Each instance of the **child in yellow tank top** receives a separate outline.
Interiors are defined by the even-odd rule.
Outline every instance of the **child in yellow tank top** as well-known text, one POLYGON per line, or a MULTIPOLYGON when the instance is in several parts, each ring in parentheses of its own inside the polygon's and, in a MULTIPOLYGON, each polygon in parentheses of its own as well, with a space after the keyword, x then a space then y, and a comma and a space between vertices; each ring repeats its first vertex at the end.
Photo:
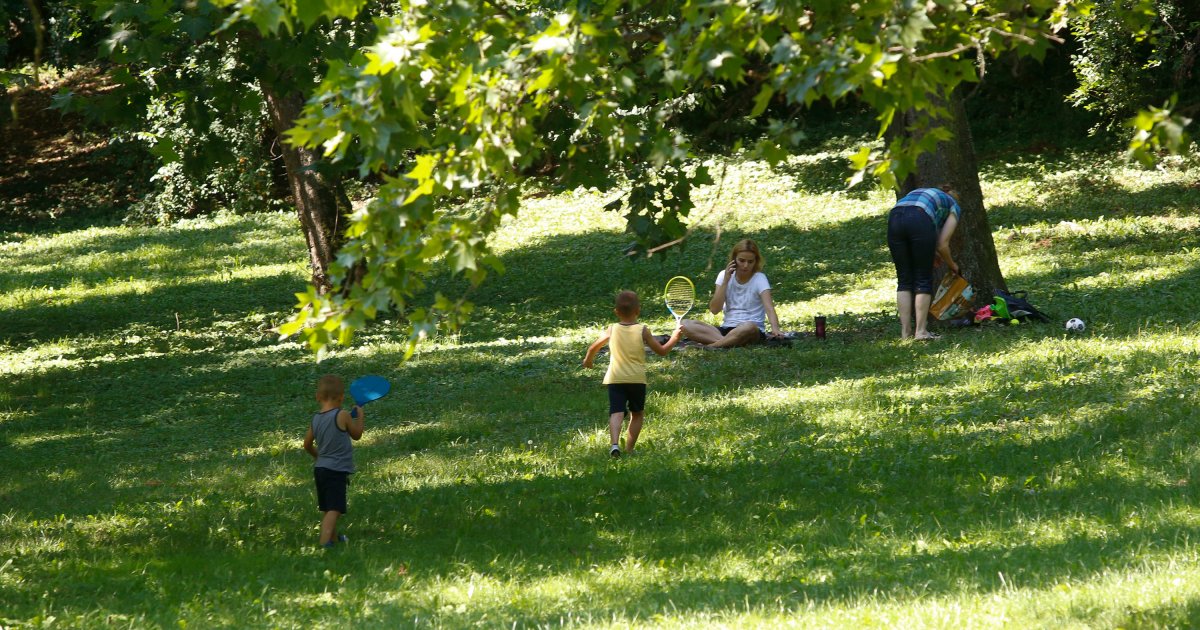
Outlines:
POLYGON ((632 454, 643 424, 646 393, 645 360, 644 346, 649 346, 658 356, 664 356, 679 342, 683 330, 677 327, 666 343, 660 345, 647 327, 639 323, 640 300, 634 291, 622 291, 617 296, 614 311, 620 321, 608 327, 588 349, 582 363, 585 368, 591 368, 596 354, 607 344, 610 348, 610 363, 602 383, 608 387, 609 399, 610 455, 618 458, 621 454, 619 439, 626 409, 630 414, 626 450, 632 454))

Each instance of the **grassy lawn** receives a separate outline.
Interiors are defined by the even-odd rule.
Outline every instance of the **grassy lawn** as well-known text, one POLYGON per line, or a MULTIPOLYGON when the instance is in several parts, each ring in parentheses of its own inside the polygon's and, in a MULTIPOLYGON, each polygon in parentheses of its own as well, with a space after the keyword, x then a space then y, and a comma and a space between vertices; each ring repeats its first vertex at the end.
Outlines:
MULTIPOLYGON (((1003 270, 1056 324, 950 330, 938 343, 902 343, 891 311, 893 275, 884 240, 887 194, 842 190, 841 162, 851 143, 831 141, 773 173, 764 164, 729 162, 723 182, 700 195, 697 230, 682 252, 636 264, 622 259, 621 218, 599 210, 606 198, 586 191, 534 199, 495 239, 508 272, 475 291, 476 316, 462 332, 432 339, 407 363, 395 322, 383 322, 319 365, 296 343, 279 344, 270 329, 285 318, 306 277, 302 237, 291 215, 220 216, 161 229, 112 227, 2 236, 0 264, 0 627, 94 627, 701 627, 1164 627, 1200 625, 1200 391, 1200 168, 1175 163, 1158 170, 1133 169, 1112 153, 1069 150, 1049 155, 992 157, 983 164, 984 190, 1003 270), (644 321, 665 334, 672 320, 654 297, 672 274, 692 276, 704 300, 734 238, 759 240, 784 328, 808 331, 814 315, 829 316, 829 340, 802 339, 792 347, 677 353, 651 361, 647 421, 637 458, 608 459, 602 370, 578 367, 586 346, 610 317, 617 289, 636 289, 645 299, 644 321), (309 459, 300 448, 318 375, 332 371, 347 377, 376 372, 394 380, 392 395, 370 407, 345 525, 349 546, 319 552, 309 459), (1071 316, 1087 320, 1087 332, 1068 335, 1060 323, 1071 316)), ((461 283, 443 275, 430 284, 449 291, 461 283)))

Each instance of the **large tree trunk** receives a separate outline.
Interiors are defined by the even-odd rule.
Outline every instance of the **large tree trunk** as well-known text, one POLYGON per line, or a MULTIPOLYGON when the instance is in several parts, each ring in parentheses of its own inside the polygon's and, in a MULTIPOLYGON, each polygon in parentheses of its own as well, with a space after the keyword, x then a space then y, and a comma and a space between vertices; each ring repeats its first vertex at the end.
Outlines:
MULTIPOLYGON (((244 29, 237 33, 238 43, 246 49, 242 52, 265 62, 253 64, 278 146, 283 158, 288 183, 308 246, 312 283, 322 295, 334 287, 331 269, 338 251, 344 243, 343 217, 348 217, 352 208, 339 177, 328 168, 319 151, 308 148, 296 147, 282 140, 300 117, 306 100, 302 86, 312 85, 311 77, 297 77, 295 68, 272 61, 272 51, 267 50, 260 34, 255 29, 244 29)), ((362 265, 358 265, 342 279, 341 290, 347 291, 361 280, 362 265)))
MULTIPOLYGON (((953 137, 938 144, 935 150, 923 154, 918 158, 916 168, 901 184, 897 200, 915 188, 932 187, 948 184, 958 191, 962 216, 951 242, 951 250, 962 274, 973 286, 979 303, 991 303, 994 289, 1008 289, 1000 268, 982 197, 974 148, 961 92, 955 90, 946 106, 948 117, 939 123, 953 133, 953 137)), ((898 115, 888 132, 889 141, 901 134, 911 141, 919 138, 931 127, 931 119, 926 115, 911 111, 898 115)))
MULTIPOLYGON (((294 202, 308 245, 313 285, 323 294, 331 288, 330 267, 343 241, 340 218, 350 213, 350 202, 339 181, 321 172, 321 154, 314 149, 296 147, 282 141, 280 145, 294 202)), ((299 92, 279 93, 270 84, 263 84, 262 89, 276 137, 282 138, 300 116, 304 103, 304 97, 299 92)))

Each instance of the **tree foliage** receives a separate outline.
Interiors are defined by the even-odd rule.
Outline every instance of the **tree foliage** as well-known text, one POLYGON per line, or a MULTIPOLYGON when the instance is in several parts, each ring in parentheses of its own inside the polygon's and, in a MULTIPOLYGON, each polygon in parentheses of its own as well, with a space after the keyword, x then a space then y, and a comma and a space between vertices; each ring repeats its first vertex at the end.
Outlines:
MULTIPOLYGON (((367 321, 394 307, 405 313, 414 341, 440 322, 454 327, 471 309, 462 296, 437 295, 430 305, 414 303, 433 264, 446 264, 476 285, 501 267, 487 240, 505 216, 516 214, 527 174, 537 171, 564 187, 586 186, 622 192, 607 207, 624 214, 642 249, 677 240, 687 231, 694 187, 713 180, 694 152, 695 138, 682 121, 697 101, 729 88, 753 95, 749 115, 767 118, 753 152, 774 164, 802 137, 794 112, 814 103, 856 100, 874 109, 881 137, 901 113, 906 125, 920 132, 889 135, 882 150, 865 147, 853 156, 851 185, 868 178, 893 188, 915 169, 917 156, 947 139, 945 102, 959 85, 977 80, 988 60, 998 55, 1041 57, 1070 23, 1094 13, 1096 0, 740 0, 400 0, 391 4, 361 0, 93 0, 94 17, 112 28, 104 46, 125 89, 109 95, 109 110, 142 116, 142 133, 160 156, 202 169, 232 151, 222 128, 233 129, 274 102, 271 119, 295 149, 308 152, 288 168, 294 178, 319 171, 322 185, 351 170, 383 180, 376 199, 338 225, 346 240, 329 271, 330 292, 323 271, 281 333, 302 334, 316 351, 349 340, 367 321), (154 104, 187 132, 145 129, 146 112, 154 104), (308 103, 295 121, 280 118, 298 95, 308 103)), ((1125 31, 1144 32, 1155 7, 1150 0, 1114 5, 1117 15, 1134 17, 1125 31)), ((1176 111, 1159 110, 1148 118, 1147 143, 1170 138, 1169 123, 1179 121, 1176 111)))
POLYGON ((113 69, 108 75, 118 88, 101 97, 75 103, 69 94, 60 95, 58 106, 90 113, 127 131, 126 137, 142 144, 160 161, 157 194, 142 201, 134 211, 145 217, 168 220, 219 205, 235 209, 269 206, 279 201, 272 188, 270 153, 279 154, 267 117, 263 95, 264 80, 285 89, 299 88, 307 95, 325 70, 324 58, 346 58, 367 34, 353 22, 291 34, 280 33, 269 40, 243 38, 237 23, 225 23, 230 14, 209 2, 177 2, 165 0, 137 3, 114 0, 94 0, 91 4, 96 21, 108 27, 108 36, 99 42, 100 52, 113 69))
POLYGON ((44 64, 64 68, 94 60, 95 43, 103 36, 103 29, 91 19, 86 8, 68 0, 0 0, 0 25, 5 26, 0 36, 0 89, 0 103, 8 112, 8 118, 15 119, 20 115, 16 100, 8 88, 27 88, 37 83, 39 68, 44 64))
MULTIPOLYGON (((818 100, 858 99, 876 109, 882 135, 898 111, 910 111, 930 126, 941 110, 933 99, 976 77, 979 59, 1007 52, 1040 56, 1075 12, 1077 3, 1054 1, 820 2, 586 2, 517 6, 511 2, 403 1, 396 15, 377 20, 378 40, 343 64, 332 65, 291 137, 293 143, 322 147, 331 160, 355 159, 360 171, 387 174, 377 199, 354 216, 341 263, 367 262, 365 281, 345 295, 301 295, 299 315, 282 332, 302 332, 318 351, 335 339, 345 342, 362 323, 394 304, 410 310, 409 300, 422 288, 421 275, 439 257, 476 284, 499 265, 487 249, 487 237, 503 217, 517 212, 522 173, 552 152, 553 176, 565 184, 610 184, 595 173, 610 173, 628 183, 628 193, 610 206, 623 211, 642 244, 654 244, 682 236, 691 206, 690 189, 711 179, 693 157, 691 139, 673 124, 681 103, 715 85, 749 86, 756 94, 752 115, 761 115, 773 102, 803 107, 818 100), (479 204, 475 213, 447 211, 446 200, 473 199, 479 204)), ((237 4, 237 19, 251 21, 268 34, 359 14, 361 2, 279 3, 237 4)), ((889 187, 913 168, 915 156, 946 137, 936 131, 893 141, 883 153, 864 148, 853 158, 858 180, 870 174, 889 187)), ((769 132, 754 150, 770 161, 780 160, 799 133, 792 119, 770 120, 769 132)), ((436 314, 416 307, 409 312, 415 338, 432 324, 436 314)), ((440 295, 433 309, 452 323, 461 315, 460 303, 440 295)))
POLYGON ((1080 44, 1080 50, 1072 59, 1079 86, 1071 98, 1075 104, 1100 114, 1104 126, 1130 124, 1135 132, 1130 145, 1131 153, 1144 163, 1152 163, 1159 149, 1184 152, 1191 141, 1186 131, 1195 112, 1200 109, 1200 81, 1197 61, 1200 57, 1200 4, 1190 0, 1109 0, 1100 2, 1073 22, 1072 29, 1080 44))

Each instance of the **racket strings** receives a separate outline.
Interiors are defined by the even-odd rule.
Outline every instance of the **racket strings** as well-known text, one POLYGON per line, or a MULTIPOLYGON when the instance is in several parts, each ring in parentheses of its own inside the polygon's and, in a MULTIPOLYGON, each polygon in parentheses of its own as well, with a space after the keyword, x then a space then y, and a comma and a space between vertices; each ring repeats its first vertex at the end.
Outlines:
POLYGON ((671 299, 669 298, 666 303, 671 310, 678 311, 682 311, 689 310, 694 304, 694 300, 691 298, 687 298, 671 299))
POLYGON ((694 288, 687 282, 680 281, 678 282, 669 282, 665 291, 665 301, 668 309, 675 313, 684 313, 691 309, 694 304, 694 288))

